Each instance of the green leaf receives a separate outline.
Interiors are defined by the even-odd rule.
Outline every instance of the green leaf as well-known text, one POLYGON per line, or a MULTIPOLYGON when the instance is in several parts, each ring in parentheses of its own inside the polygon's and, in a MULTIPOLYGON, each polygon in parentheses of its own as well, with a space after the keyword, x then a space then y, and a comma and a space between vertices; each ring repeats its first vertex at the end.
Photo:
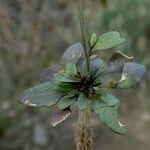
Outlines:
MULTIPOLYGON (((120 134, 124 134, 125 132, 124 126, 120 124, 120 122, 118 120, 118 110, 119 102, 118 104, 117 100, 111 100, 114 101, 110 103, 110 101, 105 99, 105 103, 102 97, 102 100, 100 95, 99 97, 96 98, 98 99, 92 100, 92 102, 91 106, 94 111, 99 117, 102 122, 103 123, 109 127, 109 128, 115 132, 120 134), (112 104, 111 105, 111 106, 108 105, 112 104), (107 104, 106 102, 107 100, 107 104)), ((110 97, 109 95, 108 97, 110 97)))
POLYGON ((94 50, 103 50, 113 48, 117 46, 118 46, 126 41, 126 40, 120 37, 120 33, 116 31, 113 31, 105 33, 99 37, 97 42, 93 49, 94 50))
POLYGON ((53 90, 53 83, 49 82, 45 82, 45 83, 40 84, 34 87, 28 89, 23 92, 18 98, 20 102, 27 106, 32 106, 36 107, 45 106, 51 106, 57 103, 63 95, 63 94, 58 93, 53 90))
POLYGON ((107 105, 100 100, 100 96, 99 99, 96 99, 92 100, 91 107, 94 111, 97 115, 99 113, 99 109, 102 107, 106 107, 107 105))
POLYGON ((102 77, 99 75, 94 79, 93 84, 94 85, 100 84, 102 80, 102 77))
POLYGON ((81 57, 84 50, 84 49, 82 44, 78 42, 78 43, 71 45, 64 53, 61 59, 61 63, 65 65, 69 63, 77 63, 80 57, 81 57))
POLYGON ((81 82, 77 79, 79 78, 74 77, 74 79, 70 79, 72 78, 67 74, 63 72, 59 72, 55 74, 54 75, 54 81, 55 85, 54 83, 54 88, 56 91, 63 92, 68 92, 76 88, 77 86, 77 82, 81 82))
POLYGON ((79 81, 71 79, 70 78, 68 75, 62 74, 64 75, 60 74, 58 74, 58 73, 54 75, 54 78, 55 82, 69 82, 67 83, 72 82, 79 82, 79 81))
POLYGON ((96 43, 98 38, 97 37, 96 33, 93 33, 90 40, 90 46, 93 47, 96 43))
POLYGON ((107 125, 111 130, 119 134, 125 134, 126 131, 124 127, 118 120, 118 105, 114 107, 106 106, 108 107, 100 107, 98 111, 98 115, 103 124, 107 125))
POLYGON ((104 93, 104 89, 103 88, 95 87, 94 86, 95 93, 99 95, 102 95, 104 93))
POLYGON ((77 86, 76 83, 69 82, 71 83, 65 82, 57 82, 59 83, 55 83, 54 88, 56 91, 61 92, 70 92, 72 90, 76 89, 77 86))
POLYGON ((118 84, 117 87, 120 88, 128 88, 132 87, 138 83, 142 78, 146 72, 146 70, 144 66, 133 62, 131 63, 126 63, 124 67, 121 79, 118 84))
POLYGON ((78 66, 78 70, 82 76, 83 77, 87 75, 88 73, 86 62, 85 60, 78 66))
POLYGON ((68 75, 77 75, 77 69, 75 64, 69 63, 66 65, 66 72, 64 72, 68 75))
POLYGON ((115 105, 119 104, 119 100, 112 95, 110 94, 102 94, 101 97, 101 101, 109 106, 117 106, 115 105))
POLYGON ((64 70, 62 73, 62 71, 55 74, 54 75, 54 80, 56 83, 61 82, 69 82, 67 83, 72 82, 80 82, 80 79, 78 75, 77 74, 77 69, 75 64, 73 64, 69 63, 70 64, 67 64, 65 73, 64 70))
POLYGON ((88 102, 84 94, 82 93, 81 93, 78 98, 77 101, 77 103, 79 110, 82 110, 86 108, 88 103, 88 102))
POLYGON ((117 85, 118 83, 114 81, 110 81, 107 85, 106 83, 106 87, 109 89, 116 89, 117 87, 117 85))
POLYGON ((68 95, 73 97, 74 96, 79 95, 79 93, 77 89, 75 89, 73 90, 69 92, 68 91, 68 95))
POLYGON ((66 109, 67 108, 72 105, 75 100, 75 98, 71 97, 68 95, 63 97, 62 97, 60 101, 58 102, 58 106, 60 110, 66 109))

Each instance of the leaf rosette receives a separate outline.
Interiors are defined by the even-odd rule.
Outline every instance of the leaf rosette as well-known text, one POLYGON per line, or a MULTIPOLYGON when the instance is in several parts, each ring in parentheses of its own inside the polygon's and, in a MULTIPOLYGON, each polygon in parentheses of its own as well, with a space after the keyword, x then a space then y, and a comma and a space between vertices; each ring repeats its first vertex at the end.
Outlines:
POLYGON ((41 75, 41 79, 42 83, 36 86, 30 88, 24 91, 18 98, 21 103, 27 106, 38 107, 45 106, 50 107, 54 105, 58 105, 58 110, 51 117, 50 122, 52 126, 56 126, 70 116, 71 112, 71 107, 75 102, 80 112, 90 106, 92 112, 98 116, 102 123, 106 125, 113 131, 120 134, 124 134, 125 130, 124 126, 119 122, 118 117, 119 100, 114 96, 109 93, 109 90, 129 88, 134 86, 141 80, 144 75, 146 71, 145 67, 137 63, 133 63, 133 57, 126 55, 119 51, 114 52, 110 58, 107 62, 98 57, 97 53, 101 52, 105 52, 105 50, 110 50, 124 43, 125 39, 120 37, 120 35, 116 30, 111 32, 105 33, 99 37, 94 33, 89 40, 90 46, 90 51, 89 55, 91 59, 89 65, 90 67, 90 71, 88 71, 86 61, 84 55, 84 49, 81 43, 77 43, 69 47, 62 56, 61 63, 66 65, 64 69, 60 71, 56 72, 57 69, 53 68, 49 68, 45 70, 41 75), (120 81, 105 81, 106 75, 114 73, 122 73, 120 81))

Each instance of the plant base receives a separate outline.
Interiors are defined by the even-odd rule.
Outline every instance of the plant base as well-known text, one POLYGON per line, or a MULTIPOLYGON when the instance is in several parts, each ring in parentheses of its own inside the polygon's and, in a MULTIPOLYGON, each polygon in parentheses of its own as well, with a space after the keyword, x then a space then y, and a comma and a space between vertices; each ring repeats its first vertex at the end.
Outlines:
POLYGON ((78 122, 76 126, 76 138, 77 150, 93 150, 92 132, 91 127, 91 110, 88 108, 84 109, 86 110, 80 111, 79 110, 78 122))

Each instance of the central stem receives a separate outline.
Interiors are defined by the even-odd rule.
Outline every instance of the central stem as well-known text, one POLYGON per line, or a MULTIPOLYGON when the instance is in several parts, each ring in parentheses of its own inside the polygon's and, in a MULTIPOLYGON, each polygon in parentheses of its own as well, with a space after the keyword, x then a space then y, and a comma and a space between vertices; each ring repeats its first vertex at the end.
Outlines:
MULTIPOLYGON (((76 128, 76 138, 77 150, 92 150, 93 148, 92 136, 91 123, 91 112, 89 104, 88 107, 85 109, 81 111, 79 111, 78 122, 76 128)), ((87 64, 88 75, 90 75, 90 52, 89 39, 87 35, 87 31, 86 28, 84 15, 83 10, 83 0, 76 0, 77 4, 77 8, 78 8, 80 24, 82 40, 84 48, 86 64, 87 64)))
POLYGON ((91 125, 91 110, 88 108, 84 109, 83 111, 79 111, 78 122, 76 128, 76 136, 77 150, 92 150, 93 148, 92 134, 91 125))
POLYGON ((89 51, 90 53, 89 44, 89 40, 87 35, 87 31, 85 21, 83 10, 83 0, 77 0, 77 4, 79 15, 80 27, 81 31, 82 41, 84 48, 85 55, 87 67, 87 69, 90 73, 90 58, 89 51))

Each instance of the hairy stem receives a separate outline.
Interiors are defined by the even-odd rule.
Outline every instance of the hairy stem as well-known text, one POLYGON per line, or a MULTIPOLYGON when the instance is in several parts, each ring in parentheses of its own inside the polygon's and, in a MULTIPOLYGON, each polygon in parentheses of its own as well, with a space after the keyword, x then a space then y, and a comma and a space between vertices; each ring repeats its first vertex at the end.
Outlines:
MULTIPOLYGON (((87 107, 87 108, 81 111, 79 111, 78 122, 76 126, 76 140, 77 150, 92 150, 93 144, 92 138, 91 121, 91 112, 90 107, 87 107)), ((85 57, 87 66, 87 69, 90 76, 90 51, 89 40, 87 34, 87 30, 86 28, 84 15, 83 10, 83 0, 76 0, 77 4, 78 11, 79 15, 80 24, 82 40, 84 48, 85 53, 85 57)))
POLYGON ((89 44, 89 40, 87 34, 87 30, 86 26, 85 21, 83 10, 83 0, 76 0, 77 4, 78 11, 79 15, 80 27, 81 31, 82 41, 84 47, 86 62, 87 66, 87 70, 90 71, 90 58, 89 51, 90 53, 89 44))
POLYGON ((77 150, 92 150, 93 148, 92 134, 91 125, 91 110, 88 108, 87 108, 84 110, 79 112, 78 121, 77 125, 76 126, 76 138, 77 150))

